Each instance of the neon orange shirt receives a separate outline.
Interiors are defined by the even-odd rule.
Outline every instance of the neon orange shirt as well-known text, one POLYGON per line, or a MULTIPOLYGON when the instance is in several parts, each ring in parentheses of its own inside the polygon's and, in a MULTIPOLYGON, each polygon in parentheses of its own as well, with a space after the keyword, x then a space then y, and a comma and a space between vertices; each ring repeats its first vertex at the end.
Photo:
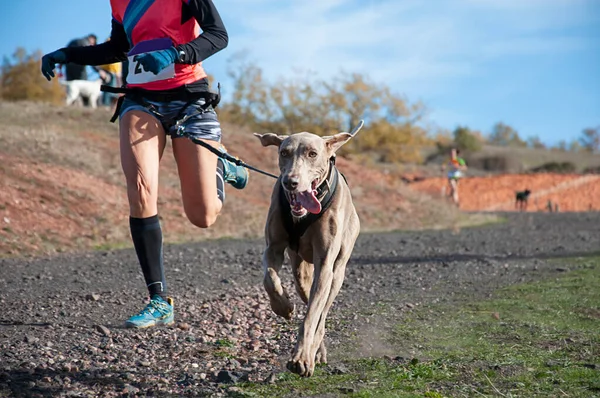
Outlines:
MULTIPOLYGON (((192 18, 181 24, 183 0, 159 0, 154 3, 142 16, 133 29, 131 36, 131 42, 134 47, 141 43, 148 44, 157 39, 164 39, 160 41, 163 45, 166 39, 170 39, 173 46, 186 43, 196 38, 200 33, 200 27, 196 19, 192 18)), ((167 90, 176 88, 186 84, 192 83, 207 76, 200 62, 192 65, 186 64, 174 64, 174 77, 142 83, 128 83, 128 87, 139 87, 149 90, 167 90)), ((112 16, 118 23, 123 24, 123 17, 130 2, 136 0, 111 0, 112 16)), ((163 49, 162 46, 153 50, 163 49)))

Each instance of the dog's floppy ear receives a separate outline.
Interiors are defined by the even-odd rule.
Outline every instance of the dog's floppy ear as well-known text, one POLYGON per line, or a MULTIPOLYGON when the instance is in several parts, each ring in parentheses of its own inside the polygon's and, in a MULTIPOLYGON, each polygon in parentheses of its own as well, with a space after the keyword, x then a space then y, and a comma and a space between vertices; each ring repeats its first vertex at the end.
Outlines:
POLYGON ((273 145, 279 147, 284 140, 289 136, 285 135, 282 136, 271 133, 263 134, 254 133, 254 136, 256 136, 264 147, 273 145))
POLYGON ((353 137, 350 133, 345 132, 341 132, 332 136, 328 136, 322 137, 325 142, 326 147, 330 155, 332 155, 343 145, 353 137))

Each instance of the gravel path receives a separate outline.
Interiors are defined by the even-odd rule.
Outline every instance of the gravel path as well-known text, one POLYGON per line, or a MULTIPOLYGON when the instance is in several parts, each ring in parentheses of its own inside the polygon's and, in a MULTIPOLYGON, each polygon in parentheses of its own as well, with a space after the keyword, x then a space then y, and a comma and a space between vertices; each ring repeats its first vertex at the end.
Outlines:
MULTIPOLYGON (((144 305, 144 285, 133 250, 58 256, 53 258, 0 260, 0 396, 74 396, 223 395, 228 384, 245 380, 264 381, 283 370, 294 341, 298 319, 288 322, 276 318, 270 311, 261 282, 261 255, 264 241, 219 241, 165 247, 168 285, 175 298, 176 326, 142 331, 122 329, 121 322, 144 305)), ((456 231, 405 232, 361 235, 348 268, 345 284, 331 312, 327 340, 330 346, 330 368, 342 354, 340 346, 352 336, 359 336, 354 355, 373 356, 398 353, 384 343, 387 326, 401 321, 403 312, 425 303, 485 297, 499 287, 567 271, 572 267, 547 261, 551 258, 591 254, 600 250, 600 213, 542 214, 510 214, 506 223, 456 231)), ((282 274, 288 289, 295 296, 287 267, 282 274)))

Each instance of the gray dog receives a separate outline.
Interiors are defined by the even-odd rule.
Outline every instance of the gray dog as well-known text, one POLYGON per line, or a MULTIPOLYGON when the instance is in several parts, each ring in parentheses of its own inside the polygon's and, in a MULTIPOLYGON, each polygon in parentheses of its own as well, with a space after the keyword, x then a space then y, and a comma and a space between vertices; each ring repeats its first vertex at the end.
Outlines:
POLYGON ((286 249, 290 259, 296 290, 308 308, 305 318, 298 331, 297 343, 287 367, 291 371, 305 377, 312 376, 316 363, 326 363, 326 348, 324 342, 326 316, 343 283, 346 265, 350 257, 360 229, 360 222, 352 201, 350 190, 344 178, 335 166, 335 152, 353 136, 362 126, 362 122, 352 133, 340 133, 326 138, 305 132, 284 136, 273 134, 255 134, 264 146, 278 146, 280 175, 274 187, 265 228, 266 249, 263 255, 264 287, 269 296, 272 310, 277 314, 287 319, 291 319, 294 309, 289 296, 283 287, 278 274, 282 266, 286 249))

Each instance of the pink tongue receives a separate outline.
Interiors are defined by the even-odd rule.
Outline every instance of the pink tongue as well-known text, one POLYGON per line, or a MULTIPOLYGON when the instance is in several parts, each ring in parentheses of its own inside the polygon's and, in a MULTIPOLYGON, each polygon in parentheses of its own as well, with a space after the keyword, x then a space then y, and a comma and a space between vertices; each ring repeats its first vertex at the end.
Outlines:
POLYGON ((312 191, 307 191, 299 193, 296 196, 298 201, 307 211, 311 213, 316 214, 320 213, 321 209, 321 205, 316 196, 316 190, 310 190, 312 191))

